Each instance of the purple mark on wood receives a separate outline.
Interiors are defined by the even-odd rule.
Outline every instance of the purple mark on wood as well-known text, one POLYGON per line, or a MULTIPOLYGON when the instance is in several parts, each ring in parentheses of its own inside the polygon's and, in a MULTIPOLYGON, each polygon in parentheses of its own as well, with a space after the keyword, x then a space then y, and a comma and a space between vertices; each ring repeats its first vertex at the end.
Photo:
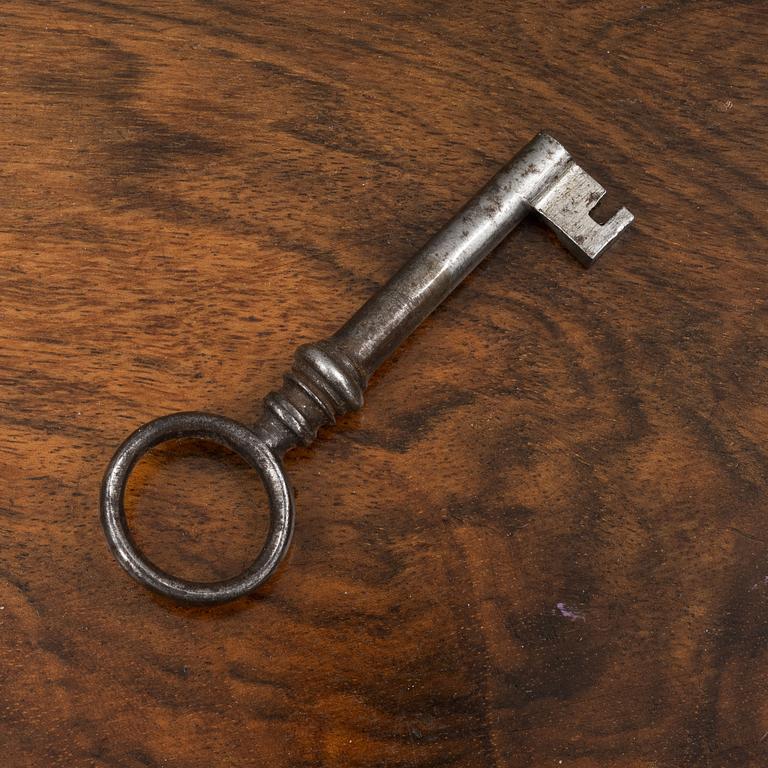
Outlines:
POLYGON ((575 610, 570 608, 560 601, 556 606, 561 615, 571 621, 585 621, 584 615, 575 610))

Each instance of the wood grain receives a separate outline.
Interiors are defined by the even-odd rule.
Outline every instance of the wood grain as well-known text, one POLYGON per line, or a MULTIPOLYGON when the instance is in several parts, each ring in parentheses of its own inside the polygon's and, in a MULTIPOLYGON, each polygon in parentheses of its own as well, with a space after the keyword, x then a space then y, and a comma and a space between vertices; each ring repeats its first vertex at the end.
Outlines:
MULTIPOLYGON (((413 2, 227 2, 91 0, 6 0, 0 9, 0 705, 2 764, 11 768, 204 768, 232 766, 683 768, 763 768, 768 760, 768 478, 766 226, 766 2, 413 2), (604 214, 625 203, 637 216, 633 231, 590 273, 581 269, 543 228, 529 221, 450 298, 372 382, 365 407, 289 458, 299 517, 290 563, 262 594, 209 611, 179 607, 149 594, 123 575, 107 551, 98 522, 98 490, 105 465, 118 442, 144 420, 177 409, 206 409, 253 422, 262 396, 278 383, 296 345, 330 333, 535 131, 546 128, 611 190, 604 214)), ((139 540, 159 563, 205 579, 237 572, 257 549, 265 529, 257 479, 233 458, 180 445, 143 462, 131 486, 130 509, 139 540)))

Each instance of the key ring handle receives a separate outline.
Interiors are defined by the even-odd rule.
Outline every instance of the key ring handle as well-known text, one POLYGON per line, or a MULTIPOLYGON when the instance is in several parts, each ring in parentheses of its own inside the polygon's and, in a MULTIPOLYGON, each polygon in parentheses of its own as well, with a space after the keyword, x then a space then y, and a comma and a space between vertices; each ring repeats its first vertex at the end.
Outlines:
POLYGON ((123 569, 136 580, 159 593, 175 599, 198 604, 216 604, 230 601, 251 593, 272 575, 288 550, 294 526, 294 504, 292 492, 285 473, 279 460, 260 437, 246 426, 227 418, 203 412, 181 412, 158 418, 145 424, 128 437, 114 454, 105 475, 101 497, 101 521, 111 550, 123 569), (153 564, 136 543, 128 527, 124 507, 125 488, 131 472, 141 457, 159 444, 184 438, 204 439, 231 449, 258 471, 267 491, 270 511, 270 524, 266 541, 260 553, 249 567, 236 577, 214 582, 192 581, 175 577, 153 564))

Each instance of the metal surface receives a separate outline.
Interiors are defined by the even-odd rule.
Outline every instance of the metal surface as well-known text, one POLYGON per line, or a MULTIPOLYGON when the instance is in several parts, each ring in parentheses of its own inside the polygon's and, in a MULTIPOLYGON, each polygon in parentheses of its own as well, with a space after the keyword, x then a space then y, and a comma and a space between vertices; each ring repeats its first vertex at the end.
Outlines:
POLYGON ((321 425, 333 423, 338 415, 362 407, 363 393, 370 377, 401 343, 501 241, 530 211, 537 211, 576 257, 589 267, 634 219, 624 207, 602 226, 588 215, 605 190, 572 160, 566 149, 548 134, 537 134, 477 195, 330 338, 299 348, 281 389, 266 396, 262 417, 253 429, 208 413, 183 413, 166 416, 146 424, 130 436, 117 451, 108 468, 101 496, 102 522, 110 547, 121 566, 136 580, 162 594, 192 603, 220 603, 251 593, 274 572, 289 547, 294 518, 293 499, 281 461, 287 451, 299 444, 310 445, 321 425), (134 543, 126 523, 123 502, 127 478, 141 456, 159 443, 184 437, 206 438, 231 448, 258 470, 267 489, 270 503, 270 530, 266 544, 254 563, 240 576, 220 582, 202 583, 180 580, 155 567, 134 543))

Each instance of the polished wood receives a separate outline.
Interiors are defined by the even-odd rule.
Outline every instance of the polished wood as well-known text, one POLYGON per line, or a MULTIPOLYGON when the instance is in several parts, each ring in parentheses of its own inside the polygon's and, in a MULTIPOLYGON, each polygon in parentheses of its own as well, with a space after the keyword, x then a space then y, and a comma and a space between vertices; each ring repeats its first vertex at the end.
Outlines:
MULTIPOLYGON (((0 746, 5 767, 204 768, 235 766, 681 768, 763 768, 768 760, 768 422, 766 204, 766 3, 519 2, 227 2, 91 0, 6 0, 0 9, 0 676, 0 746), (152 595, 124 576, 106 549, 97 517, 100 479, 114 447, 142 421, 175 409, 205 409, 253 422, 262 396, 278 385, 296 345, 329 334, 535 132, 548 128, 609 191, 601 216, 625 203, 637 217, 631 232, 588 273, 542 227, 529 220, 447 301, 372 381, 365 408, 324 432, 313 448, 290 453, 287 464, 297 492, 298 521, 292 555, 278 577, 255 597, 216 609, 184 608, 152 595)), ((234 574, 254 555, 265 532, 262 491, 252 473, 229 455, 180 443, 142 462, 130 486, 129 509, 138 540, 160 564, 197 579, 234 574)))

